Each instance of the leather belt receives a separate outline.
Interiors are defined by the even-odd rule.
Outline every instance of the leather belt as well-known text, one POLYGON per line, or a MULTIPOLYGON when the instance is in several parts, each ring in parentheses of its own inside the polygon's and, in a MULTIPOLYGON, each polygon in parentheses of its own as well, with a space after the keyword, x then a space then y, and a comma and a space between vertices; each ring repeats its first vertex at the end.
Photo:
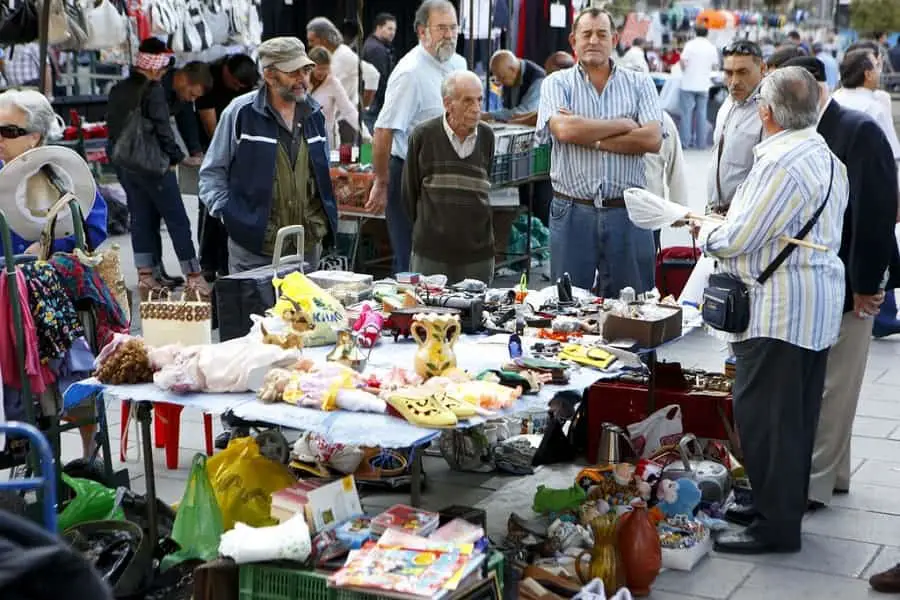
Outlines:
MULTIPOLYGON (((554 196, 564 200, 570 201, 576 204, 594 207, 595 205, 593 200, 574 197, 554 190, 554 196)), ((624 197, 614 197, 616 198, 601 199, 601 208, 625 208, 624 197)))

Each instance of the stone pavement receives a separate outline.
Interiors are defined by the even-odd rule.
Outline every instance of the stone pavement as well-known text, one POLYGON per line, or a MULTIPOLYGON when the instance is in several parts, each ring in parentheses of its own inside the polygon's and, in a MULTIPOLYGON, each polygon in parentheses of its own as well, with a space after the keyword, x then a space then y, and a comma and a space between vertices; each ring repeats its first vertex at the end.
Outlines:
MULTIPOLYGON (((746 557, 714 555, 703 560, 691 573, 667 572, 660 575, 653 589, 652 600, 725 599, 744 600, 784 599, 849 600, 879 596, 868 589, 866 577, 900 560, 900 453, 900 370, 893 369, 900 359, 900 339, 873 341, 863 391, 855 423, 852 449, 854 470, 850 495, 836 498, 833 506, 807 516, 804 523, 804 548, 799 554, 746 557)), ((572 470, 543 468, 530 477, 511 477, 451 472, 442 459, 426 457, 425 466, 429 484, 422 498, 425 508, 436 509, 452 504, 479 506, 487 511, 490 532, 494 536, 505 528, 506 516, 512 510, 527 513, 536 484, 570 485, 572 470)), ((161 450, 155 453, 157 492, 166 502, 177 502, 182 495, 192 455, 204 448, 200 413, 185 411, 182 418, 180 469, 168 472, 161 450)), ((661 351, 661 360, 679 361, 685 366, 721 370, 725 356, 723 345, 698 330, 661 351)), ((118 463, 120 407, 108 406, 116 468, 128 467, 134 488, 143 492, 144 484, 135 444, 136 436, 132 428, 129 461, 125 466, 118 463)), ((371 510, 408 500, 408 494, 399 493, 367 495, 363 503, 371 510)), ((688 152, 688 173, 705 173, 710 157, 709 152, 688 152)), ((64 458, 71 459, 80 455, 80 441, 75 432, 64 434, 64 458)), ((697 176, 690 204, 699 210, 703 205, 705 182, 697 176)), ((665 231, 663 246, 687 243, 685 231, 665 231)), ((133 283, 129 242, 126 238, 119 240, 123 247, 123 267, 133 283)), ((173 273, 177 264, 167 240, 167 262, 173 273)), ((195 217, 196 198, 186 198, 190 216, 195 217)), ((221 428, 215 420, 216 432, 221 428)))

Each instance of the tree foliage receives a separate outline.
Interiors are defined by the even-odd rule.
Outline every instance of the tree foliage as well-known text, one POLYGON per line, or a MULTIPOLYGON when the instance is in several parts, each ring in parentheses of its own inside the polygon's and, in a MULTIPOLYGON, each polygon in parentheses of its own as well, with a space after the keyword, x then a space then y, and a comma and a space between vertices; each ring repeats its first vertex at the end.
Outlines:
POLYGON ((865 34, 873 32, 888 32, 900 30, 900 0, 852 0, 850 7, 850 19, 852 27, 858 32, 865 34))

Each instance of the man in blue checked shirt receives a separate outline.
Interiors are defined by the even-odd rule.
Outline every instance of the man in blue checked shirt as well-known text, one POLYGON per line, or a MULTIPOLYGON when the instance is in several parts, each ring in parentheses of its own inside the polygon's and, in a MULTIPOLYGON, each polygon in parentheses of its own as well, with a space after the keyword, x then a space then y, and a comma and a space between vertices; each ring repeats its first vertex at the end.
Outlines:
POLYGON ((610 57, 618 38, 611 16, 601 9, 585 8, 575 17, 569 39, 579 61, 575 67, 553 73, 544 80, 536 127, 538 137, 552 136, 551 175, 553 198, 550 209, 551 276, 554 280, 569 272, 573 286, 594 290, 603 297, 617 297, 623 288, 631 287, 639 294, 654 288, 655 247, 653 233, 636 227, 628 218, 623 197, 625 188, 646 186, 643 154, 659 152, 662 142, 662 111, 655 86, 648 75, 616 67, 610 57))

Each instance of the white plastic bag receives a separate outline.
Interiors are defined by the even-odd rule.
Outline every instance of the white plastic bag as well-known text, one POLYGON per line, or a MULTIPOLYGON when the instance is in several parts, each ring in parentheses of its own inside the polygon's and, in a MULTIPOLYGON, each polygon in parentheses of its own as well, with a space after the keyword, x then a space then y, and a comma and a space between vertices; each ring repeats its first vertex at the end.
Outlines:
POLYGON ((710 275, 714 273, 716 262, 711 256, 702 255, 695 265, 677 301, 679 305, 684 304, 689 304, 698 307, 702 304, 704 289, 707 287, 710 275))
POLYGON ((88 38, 83 48, 89 50, 103 50, 117 47, 126 42, 128 33, 126 17, 118 11, 116 7, 108 0, 100 0, 99 4, 88 8, 85 15, 88 28, 88 38))
POLYGON ((231 19, 221 0, 208 0, 204 3, 203 10, 203 19, 209 29, 212 41, 212 45, 224 45, 228 43, 231 23, 231 19))
POLYGON ((150 0, 149 12, 151 23, 151 32, 155 35, 173 35, 178 29, 180 12, 176 7, 175 0, 150 0))
POLYGON ((680 405, 671 405, 658 410, 642 421, 627 426, 629 436, 637 454, 642 458, 648 458, 662 446, 677 444, 683 435, 682 415, 680 405))

